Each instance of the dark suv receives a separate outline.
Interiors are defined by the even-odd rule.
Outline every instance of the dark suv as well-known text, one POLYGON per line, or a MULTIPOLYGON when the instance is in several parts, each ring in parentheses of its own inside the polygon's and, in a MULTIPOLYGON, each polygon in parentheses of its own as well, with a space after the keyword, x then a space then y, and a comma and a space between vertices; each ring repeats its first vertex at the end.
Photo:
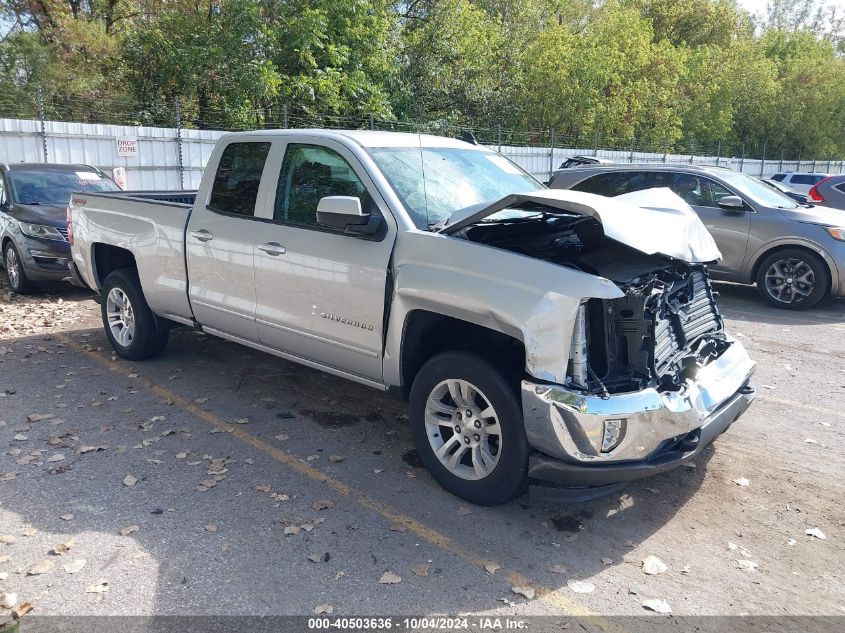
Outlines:
POLYGON ((549 187, 578 190, 610 197, 652 188, 669 188, 691 206, 711 233, 724 257, 710 268, 713 278, 750 284, 756 283, 761 296, 777 308, 802 309, 814 305, 827 294, 845 297, 845 212, 837 210, 800 204, 756 179, 726 168, 671 164, 581 167, 554 172, 549 187))
POLYGON ((5 268, 11 289, 18 294, 27 294, 36 291, 38 281, 58 281, 69 276, 70 247, 67 237, 66 210, 73 191, 116 191, 120 188, 106 175, 96 168, 85 165, 26 163, 8 164, 0 163, 0 245, 2 249, 0 260, 5 268))

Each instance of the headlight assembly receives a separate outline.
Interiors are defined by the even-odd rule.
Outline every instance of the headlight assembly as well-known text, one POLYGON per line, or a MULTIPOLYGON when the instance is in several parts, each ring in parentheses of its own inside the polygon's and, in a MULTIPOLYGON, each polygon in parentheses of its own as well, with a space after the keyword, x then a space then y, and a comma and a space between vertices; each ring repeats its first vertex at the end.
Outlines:
POLYGON ((26 235, 31 237, 44 239, 64 241, 64 237, 57 228, 41 225, 21 222, 20 225, 21 231, 26 235))

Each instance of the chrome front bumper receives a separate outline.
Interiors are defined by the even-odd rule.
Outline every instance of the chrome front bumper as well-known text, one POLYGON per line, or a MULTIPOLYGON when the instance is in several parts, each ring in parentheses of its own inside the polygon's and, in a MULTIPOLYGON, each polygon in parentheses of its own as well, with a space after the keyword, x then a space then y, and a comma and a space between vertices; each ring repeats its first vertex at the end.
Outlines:
MULTIPOLYGON (((545 455, 571 464, 592 467, 609 466, 627 462, 645 462, 653 458, 668 446, 698 429, 704 430, 715 418, 722 422, 725 415, 718 415, 721 409, 734 406, 743 394, 746 408, 753 397, 753 389, 748 385, 755 366, 740 342, 732 340, 731 345, 721 356, 705 366, 679 392, 659 392, 652 388, 630 393, 612 395, 608 397, 586 396, 558 385, 539 384, 528 381, 522 381, 522 398, 525 429, 530 446, 545 455), (618 444, 610 451, 602 452, 605 424, 609 420, 622 420, 624 434, 618 444)), ((743 412, 743 407, 727 424, 743 412)))

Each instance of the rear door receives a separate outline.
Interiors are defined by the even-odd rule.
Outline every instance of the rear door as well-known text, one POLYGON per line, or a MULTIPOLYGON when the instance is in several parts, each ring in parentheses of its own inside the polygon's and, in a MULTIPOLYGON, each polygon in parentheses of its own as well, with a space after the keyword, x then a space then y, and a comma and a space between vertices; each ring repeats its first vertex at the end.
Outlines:
POLYGON ((208 201, 198 200, 190 217, 186 239, 186 253, 189 284, 189 296, 194 316, 203 326, 233 336, 251 341, 258 341, 258 334, 255 319, 254 260, 254 244, 262 224, 256 220, 256 211, 275 183, 275 177, 261 179, 272 143, 236 141, 228 144, 222 151, 208 201))
POLYGON ((362 165, 350 151, 337 142, 325 139, 297 137, 298 142, 287 144, 279 171, 271 179, 278 182, 271 217, 267 218, 255 240, 256 319, 261 343, 286 353, 378 382, 382 381, 383 324, 390 259, 396 232, 395 222, 362 165), (317 223, 316 208, 320 198, 333 195, 360 197, 364 212, 381 215, 384 219, 382 233, 364 238, 345 234, 317 223))
POLYGON ((701 175, 681 172, 666 172, 666 181, 664 185, 670 188, 693 208, 713 237, 723 257, 721 261, 709 267, 716 277, 727 280, 738 280, 745 260, 752 210, 748 208, 740 210, 722 208, 717 203, 724 196, 740 195, 713 179, 701 175))

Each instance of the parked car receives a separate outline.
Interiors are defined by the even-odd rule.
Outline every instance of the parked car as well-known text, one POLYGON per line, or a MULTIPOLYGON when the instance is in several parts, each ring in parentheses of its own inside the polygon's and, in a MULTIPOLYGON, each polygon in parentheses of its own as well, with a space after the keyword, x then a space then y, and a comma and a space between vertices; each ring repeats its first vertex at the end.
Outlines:
POLYGON ((761 296, 774 306, 790 309, 803 309, 813 306, 827 294, 845 297, 845 213, 828 209, 804 206, 750 177, 722 167, 660 164, 585 168, 557 171, 550 186, 611 196, 652 188, 667 187, 684 199, 696 212, 713 236, 723 257, 709 268, 714 278, 749 284, 756 283, 761 296))
POLYGON ((69 216, 76 281, 98 292, 106 336, 118 356, 135 361, 162 353, 171 328, 180 323, 381 390, 391 390, 409 398, 411 428, 418 454, 435 479, 450 492, 477 504, 498 504, 520 493, 528 478, 547 484, 533 490, 542 497, 591 496, 619 488, 619 483, 661 472, 689 461, 745 411, 755 394, 750 380, 754 365, 740 343, 726 334, 703 263, 719 256, 715 244, 694 213, 682 211, 668 223, 663 213, 580 192, 550 191, 499 153, 454 139, 372 131, 276 130, 225 135, 214 149, 192 205, 167 202, 168 194, 74 193, 69 216))
POLYGON ((559 169, 566 169, 589 165, 614 164, 613 160, 604 158, 600 158, 596 156, 589 156, 579 155, 577 156, 569 157, 560 165, 559 169))
POLYGON ((809 196, 810 200, 814 204, 841 210, 845 210, 845 175, 837 175, 825 178, 819 182, 810 189, 809 196))
POLYGON ((810 203, 809 196, 797 192, 777 181, 769 179, 760 179, 761 182, 787 196, 791 198, 800 204, 805 205, 810 203))
POLYGON ((808 194, 811 187, 815 185, 828 176, 828 174, 813 172, 781 172, 773 175, 770 179, 779 182, 799 193, 808 194))
POLYGON ((70 246, 67 240, 66 212, 73 191, 93 192, 118 190, 117 185, 107 176, 97 169, 87 165, 27 163, 7 164, 0 163, 0 245, 2 249, 2 262, 5 267, 11 289, 18 294, 27 294, 37 290, 38 282, 59 281, 69 276, 70 246))

